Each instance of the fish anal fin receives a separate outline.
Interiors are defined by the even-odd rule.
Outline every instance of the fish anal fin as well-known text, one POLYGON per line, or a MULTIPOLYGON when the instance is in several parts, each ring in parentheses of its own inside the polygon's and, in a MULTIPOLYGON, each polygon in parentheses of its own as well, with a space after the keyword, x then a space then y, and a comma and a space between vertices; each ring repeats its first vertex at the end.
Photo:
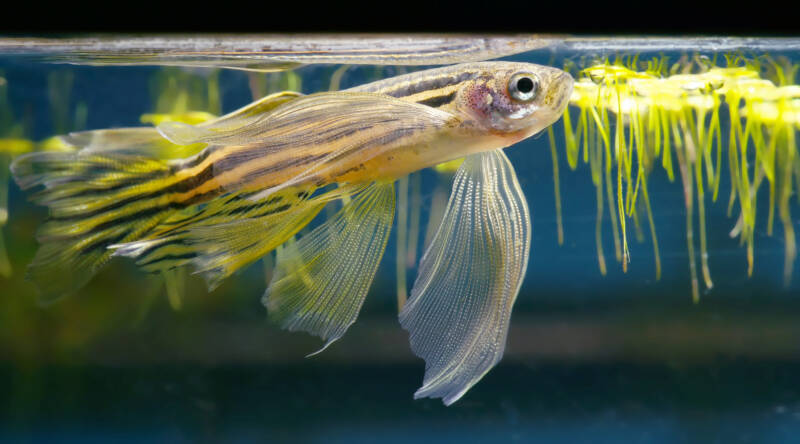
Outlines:
POLYGON ((215 288, 226 278, 239 269, 257 260, 283 243, 310 222, 327 202, 325 194, 309 198, 314 188, 299 189, 295 188, 265 200, 254 202, 249 199, 247 193, 232 194, 174 213, 153 229, 149 238, 126 244, 114 245, 115 254, 134 258, 144 270, 152 272, 164 271, 177 267, 191 265, 197 274, 202 274, 211 289, 215 288))

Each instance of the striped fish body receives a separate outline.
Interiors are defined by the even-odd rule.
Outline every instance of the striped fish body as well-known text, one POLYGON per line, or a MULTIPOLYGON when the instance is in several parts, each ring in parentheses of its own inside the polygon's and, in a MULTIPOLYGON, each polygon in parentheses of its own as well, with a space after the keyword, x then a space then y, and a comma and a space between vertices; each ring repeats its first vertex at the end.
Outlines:
MULTIPOLYGON (((28 271, 48 301, 81 288, 115 253, 134 257, 148 270, 157 271, 190 264, 214 276, 214 283, 280 245, 312 219, 326 199, 309 200, 315 191, 333 184, 355 188, 375 181, 389 182, 417 170, 480 151, 505 147, 541 130, 559 116, 567 102, 573 80, 558 69, 529 64, 500 62, 481 62, 422 71, 368 84, 340 92, 303 96, 291 92, 275 94, 215 120, 194 126, 176 123, 163 123, 156 129, 126 129, 89 132, 67 137, 80 149, 70 153, 35 153, 19 157, 11 169, 22 188, 44 187, 33 199, 50 208, 50 220, 40 229, 39 238, 44 244, 28 271), (246 219, 257 219, 282 229, 271 233, 272 239, 255 246, 228 234, 213 233, 240 249, 234 252, 199 241, 200 233, 213 240, 205 230, 246 219), (532 100, 515 100, 508 85, 521 75, 533 80, 537 94, 532 100), (187 159, 164 160, 165 146, 207 146, 187 159), (72 275, 67 281, 49 279, 49 275, 72 275), (207 259, 213 250, 216 259, 197 264, 198 256, 207 259), (291 222, 286 227, 278 220, 282 217, 291 222), (227 254, 239 259, 221 258, 227 254)), ((248 232, 244 237, 258 236, 248 232)))
MULTIPOLYGON (((314 173, 303 180, 318 187, 333 183, 393 180, 412 172, 473 153, 509 146, 540 131, 560 115, 566 105, 572 83, 571 78, 560 70, 522 63, 484 62, 451 66, 408 74, 352 88, 341 94, 331 93, 310 96, 285 105, 257 124, 262 126, 252 135, 232 137, 242 145, 212 146, 192 160, 185 163, 179 174, 187 176, 208 176, 210 180, 201 184, 195 192, 202 194, 217 190, 245 189, 249 191, 267 189, 287 182, 313 168, 314 173), (536 73, 544 90, 541 101, 520 106, 508 98, 506 84, 513 75, 520 72, 536 73), (368 93, 391 97, 417 106, 398 109, 397 105, 369 99, 368 93), (503 115, 517 113, 526 111, 522 117, 503 120, 503 115), (319 109, 312 109, 321 95, 327 103, 319 109)), ((231 138, 221 137, 220 142, 224 143, 231 138)), ((190 137, 181 142, 194 142, 190 137)))

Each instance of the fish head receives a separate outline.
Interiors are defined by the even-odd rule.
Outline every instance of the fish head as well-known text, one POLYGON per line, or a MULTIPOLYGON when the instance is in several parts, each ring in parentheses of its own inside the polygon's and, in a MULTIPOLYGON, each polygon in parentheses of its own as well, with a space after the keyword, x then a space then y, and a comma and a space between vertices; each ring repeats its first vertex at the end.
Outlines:
POLYGON ((482 73, 463 85, 459 90, 455 102, 456 110, 465 118, 465 122, 482 130, 517 141, 538 133, 558 120, 568 105, 571 96, 574 80, 568 73, 556 68, 527 63, 501 62, 487 62, 482 73))

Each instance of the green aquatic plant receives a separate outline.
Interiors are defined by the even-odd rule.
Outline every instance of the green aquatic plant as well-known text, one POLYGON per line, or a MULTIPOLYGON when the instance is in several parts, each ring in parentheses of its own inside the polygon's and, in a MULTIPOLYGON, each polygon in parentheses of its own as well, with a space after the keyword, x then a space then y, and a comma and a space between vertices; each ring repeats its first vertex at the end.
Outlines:
POLYGON ((19 154, 32 151, 35 143, 23 137, 27 131, 26 126, 16 119, 8 97, 8 82, 0 71, 0 276, 7 278, 12 275, 12 267, 6 250, 5 241, 2 231, 8 220, 8 198, 10 178, 9 166, 12 159, 19 154))
MULTIPOLYGON (((629 261, 628 220, 633 222, 638 238, 642 238, 639 214, 646 214, 654 250, 656 279, 661 275, 660 255, 648 189, 648 178, 653 168, 660 164, 670 181, 674 181, 676 164, 683 188, 686 213, 686 234, 693 300, 698 302, 700 291, 695 248, 700 249, 700 270, 705 288, 713 288, 708 258, 705 211, 706 193, 714 202, 718 199, 723 157, 727 160, 731 184, 728 206, 729 216, 738 203, 739 215, 731 236, 737 236, 746 247, 748 275, 752 275, 757 191, 766 179, 770 199, 767 233, 771 235, 776 207, 784 230, 785 242, 784 282, 789 284, 796 254, 796 243, 789 205, 796 183, 800 188, 800 161, 797 154, 796 133, 800 127, 800 86, 791 84, 798 67, 766 58, 748 59, 738 56, 727 56, 723 67, 704 57, 699 56, 669 65, 664 57, 640 63, 636 57, 596 63, 578 72, 569 110, 563 116, 565 151, 568 166, 575 171, 580 159, 589 164, 597 201, 596 240, 600 272, 607 273, 602 243, 602 220, 606 204, 613 233, 616 258, 625 272, 629 261), (725 110, 731 125, 728 133, 722 130, 720 119, 725 110), (697 235, 694 231, 695 213, 697 218, 697 235)), ((563 242, 555 133, 551 127, 549 135, 553 159, 559 243, 563 242)))
POLYGON ((85 128, 88 115, 88 110, 87 105, 81 101, 72 106, 72 92, 74 88, 74 72, 71 70, 57 70, 49 73, 47 80, 47 89, 53 128, 53 134, 65 134, 72 131, 78 131, 85 128))
POLYGON ((178 114, 197 111, 204 111, 216 115, 220 115, 222 107, 219 83, 219 69, 196 69, 162 68, 150 79, 150 87, 154 113, 178 114))
POLYGON ((294 71, 281 71, 283 72, 265 73, 252 72, 248 74, 249 85, 253 99, 257 100, 270 94, 285 91, 292 91, 301 92, 302 88, 302 77, 294 71))

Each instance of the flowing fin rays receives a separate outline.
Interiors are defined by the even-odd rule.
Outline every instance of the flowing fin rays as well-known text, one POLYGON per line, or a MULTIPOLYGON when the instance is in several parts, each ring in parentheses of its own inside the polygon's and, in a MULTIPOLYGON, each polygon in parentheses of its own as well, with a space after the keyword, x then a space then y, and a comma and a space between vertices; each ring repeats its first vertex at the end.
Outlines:
POLYGON ((158 126, 158 132, 165 138, 179 145, 187 145, 195 143, 207 143, 220 142, 226 138, 230 139, 232 135, 243 128, 255 126, 262 122, 264 118, 270 111, 303 95, 292 91, 283 91, 266 96, 261 99, 216 119, 195 125, 191 125, 180 122, 164 122, 158 126))
POLYGON ((399 316, 402 327, 409 331, 412 351, 427 362, 423 386, 415 393, 415 398, 440 397, 447 406, 456 401, 501 359, 504 349, 511 311, 527 267, 531 237, 531 225, 528 207, 511 164, 501 150, 470 155, 458 171, 443 222, 421 261, 417 278, 409 300, 399 316))
POLYGON ((269 311, 269 317, 290 331, 304 331, 317 336, 326 341, 323 349, 339 338, 356 319, 384 252, 394 216, 394 188, 392 183, 376 183, 357 194, 331 219, 322 224, 293 244, 289 244, 278 252, 277 263, 274 276, 262 300, 269 311))

